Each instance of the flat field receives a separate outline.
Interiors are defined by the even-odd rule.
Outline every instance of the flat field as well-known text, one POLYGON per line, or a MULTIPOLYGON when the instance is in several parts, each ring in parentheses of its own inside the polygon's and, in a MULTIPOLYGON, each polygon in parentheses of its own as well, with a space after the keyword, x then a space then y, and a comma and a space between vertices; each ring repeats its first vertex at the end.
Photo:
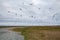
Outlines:
POLYGON ((28 27, 25 27, 21 28, 17 27, 12 29, 12 31, 19 32, 21 32, 22 35, 24 35, 24 39, 27 40, 60 40, 60 26, 32 26, 28 27))

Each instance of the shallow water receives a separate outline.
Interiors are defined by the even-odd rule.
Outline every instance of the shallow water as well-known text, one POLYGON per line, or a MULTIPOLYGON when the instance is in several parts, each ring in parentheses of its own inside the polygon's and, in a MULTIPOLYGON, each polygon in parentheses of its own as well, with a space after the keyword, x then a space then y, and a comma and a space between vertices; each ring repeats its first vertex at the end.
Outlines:
POLYGON ((16 32, 11 31, 7 29, 0 29, 0 40, 24 40, 24 37, 16 32))

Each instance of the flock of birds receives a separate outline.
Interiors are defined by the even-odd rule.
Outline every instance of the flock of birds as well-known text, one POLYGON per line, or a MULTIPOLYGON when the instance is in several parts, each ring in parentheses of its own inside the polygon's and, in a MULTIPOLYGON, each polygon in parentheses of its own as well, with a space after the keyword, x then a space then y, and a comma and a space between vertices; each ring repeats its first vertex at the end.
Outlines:
MULTIPOLYGON (((38 18, 36 17, 33 15, 29 16, 31 18, 38 18)), ((56 14, 55 13, 52 17, 54 20, 54 18, 56 14)), ((18 9, 21 11, 23 11, 23 9, 21 8, 18 9)), ((23 17, 25 15, 20 15, 20 17, 23 17)), ((18 16, 18 13, 15 13, 16 16, 18 16)), ((31 6, 34 4, 31 4, 33 3, 29 4, 31 6)), ((11 13, 11 11, 8 11, 8 13, 11 13)), ((48 8, 51 10, 53 8, 48 8)), ((38 8, 39 11, 41 8, 38 8)))
MULTIPOLYGON (((34 18, 36 18, 32 15, 28 17, 34 18)), ((23 9, 21 8, 18 9, 21 11, 23 11, 23 9)), ((17 16, 18 16, 18 13, 14 14, 17 16)), ((34 4, 28 4, 32 6, 34 4)), ((11 11, 8 11, 8 13, 11 13, 11 11)), ((23 15, 20 15, 20 17, 23 17, 23 15)), ((39 10, 41 9, 39 8, 38 8, 39 10)))
MULTIPOLYGON (((29 17, 33 18, 37 18, 33 15, 29 16, 29 17)), ((23 11, 23 9, 21 8, 18 9, 21 11, 23 11)), ((15 13, 16 16, 18 16, 18 13, 15 13)), ((31 6, 34 4, 31 4, 33 3, 29 4, 31 6)), ((8 13, 11 13, 11 11, 8 11, 8 13)), ((20 17, 23 17, 23 15, 20 15, 20 17)), ((38 8, 39 11, 41 8, 38 8)), ((51 9, 53 8, 48 8, 51 9)))

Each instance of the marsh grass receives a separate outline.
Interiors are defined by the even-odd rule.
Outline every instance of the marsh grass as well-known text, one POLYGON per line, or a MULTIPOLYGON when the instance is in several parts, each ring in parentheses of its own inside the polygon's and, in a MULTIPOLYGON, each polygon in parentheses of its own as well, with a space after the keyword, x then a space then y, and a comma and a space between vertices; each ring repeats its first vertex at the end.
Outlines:
POLYGON ((31 27, 18 28, 14 28, 13 31, 20 32, 21 32, 22 35, 24 35, 24 39, 27 40, 60 40, 60 27, 58 26, 33 26, 31 27))

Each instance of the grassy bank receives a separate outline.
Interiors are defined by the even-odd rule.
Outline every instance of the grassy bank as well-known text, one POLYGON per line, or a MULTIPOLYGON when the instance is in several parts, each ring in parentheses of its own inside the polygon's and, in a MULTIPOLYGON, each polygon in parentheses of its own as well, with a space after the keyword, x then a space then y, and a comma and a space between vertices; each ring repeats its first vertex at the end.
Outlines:
POLYGON ((25 40, 60 40, 60 27, 58 26, 33 26, 29 27, 19 28, 14 28, 13 31, 20 32, 21 32, 22 35, 24 35, 25 40))

